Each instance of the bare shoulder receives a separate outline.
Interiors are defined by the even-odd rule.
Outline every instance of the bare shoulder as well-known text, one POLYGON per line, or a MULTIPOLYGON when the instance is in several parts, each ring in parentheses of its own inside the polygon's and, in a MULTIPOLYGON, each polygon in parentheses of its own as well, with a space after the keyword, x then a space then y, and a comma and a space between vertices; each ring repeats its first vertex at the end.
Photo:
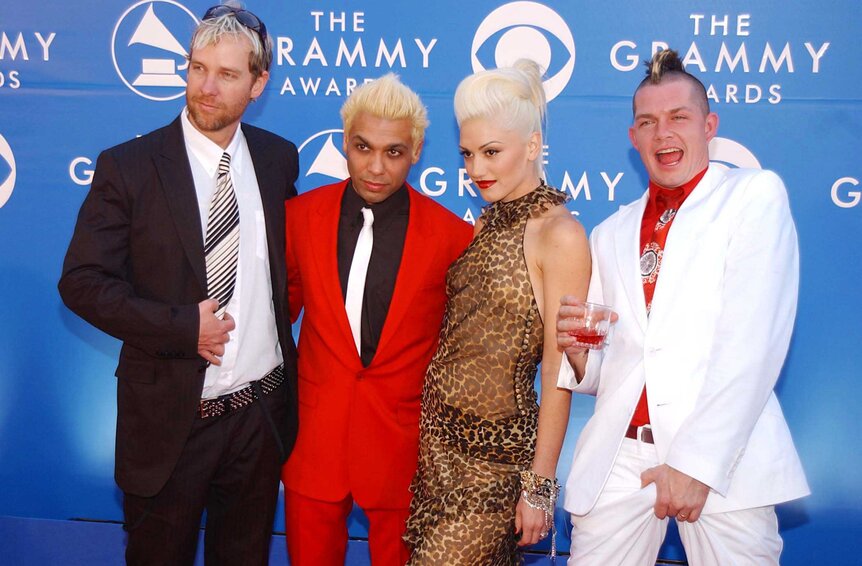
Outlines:
POLYGON ((589 244, 585 230, 580 222, 574 218, 565 205, 559 205, 547 210, 541 215, 530 220, 525 235, 525 252, 529 261, 534 262, 536 266, 544 272, 578 270, 587 269, 590 263, 589 244))
POLYGON ((564 204, 553 207, 537 218, 538 240, 540 241, 543 247, 552 248, 579 246, 588 246, 586 232, 582 225, 571 213, 564 204))

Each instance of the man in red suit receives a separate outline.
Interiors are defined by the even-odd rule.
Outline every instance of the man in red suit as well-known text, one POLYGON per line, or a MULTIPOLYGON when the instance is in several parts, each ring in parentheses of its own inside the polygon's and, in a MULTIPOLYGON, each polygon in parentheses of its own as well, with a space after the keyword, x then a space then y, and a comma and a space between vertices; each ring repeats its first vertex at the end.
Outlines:
POLYGON ((299 435, 292 455, 283 469, 288 550, 291 566, 343 565, 347 546, 347 519, 355 500, 369 520, 369 548, 374 566, 404 565, 410 552, 401 540, 411 496, 408 488, 417 464, 419 404, 425 371, 435 349, 446 298, 444 277, 449 266, 468 244, 472 231, 469 225, 405 183, 409 170, 419 159, 428 120, 426 110, 417 95, 391 74, 358 87, 341 108, 349 179, 316 189, 289 201, 286 206, 289 309, 292 322, 304 311, 299 342, 299 435))

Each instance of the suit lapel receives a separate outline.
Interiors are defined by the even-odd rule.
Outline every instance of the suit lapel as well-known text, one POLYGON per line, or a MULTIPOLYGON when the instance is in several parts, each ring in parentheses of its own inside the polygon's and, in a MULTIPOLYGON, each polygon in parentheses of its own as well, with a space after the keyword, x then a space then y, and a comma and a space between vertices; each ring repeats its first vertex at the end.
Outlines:
POLYGON ((161 152, 154 156, 155 165, 158 172, 171 216, 182 245, 196 278, 205 294, 207 289, 205 260, 203 248, 203 237, 197 198, 192 174, 182 132, 179 116, 169 127, 165 136, 161 152))
POLYGON ((670 228, 664 250, 662 264, 657 282, 653 300, 653 310, 657 313, 663 312, 661 305, 674 296, 676 286, 685 279, 691 262, 692 255, 698 253, 698 246, 692 244, 708 226, 711 220, 711 210, 703 205, 722 177, 722 171, 712 164, 708 172, 682 205, 670 228))
POLYGON ((276 229, 283 225, 284 205, 285 192, 283 184, 278 182, 273 172, 277 171, 270 152, 265 151, 265 147, 258 138, 256 132, 253 128, 243 127, 243 131, 252 161, 256 177, 264 215, 268 254, 274 294, 279 297, 283 296, 285 285, 285 278, 282 270, 275 267, 284 263, 284 233, 276 229))
POLYGON ((313 259, 318 277, 309 279, 319 286, 331 309, 331 318, 341 340, 345 342, 355 354, 357 362, 360 360, 350 327, 345 308, 338 269, 337 250, 337 239, 342 197, 348 181, 344 181, 337 190, 331 192, 331 196, 320 201, 312 219, 313 233, 310 237, 312 238, 313 259))
POLYGON ((646 307, 640 270, 640 231, 643 213, 649 195, 645 193, 641 199, 621 209, 614 229, 615 255, 620 276, 630 307, 643 331, 646 332, 647 322, 646 307))
POLYGON ((387 343, 395 334, 397 328, 414 300, 420 288, 425 282, 428 269, 433 259, 426 254, 428 248, 425 244, 430 236, 431 228, 426 215, 421 213, 421 209, 424 204, 413 188, 407 187, 410 200, 410 207, 408 225, 400 264, 391 302, 383 328, 377 350, 378 354, 385 348, 387 343))

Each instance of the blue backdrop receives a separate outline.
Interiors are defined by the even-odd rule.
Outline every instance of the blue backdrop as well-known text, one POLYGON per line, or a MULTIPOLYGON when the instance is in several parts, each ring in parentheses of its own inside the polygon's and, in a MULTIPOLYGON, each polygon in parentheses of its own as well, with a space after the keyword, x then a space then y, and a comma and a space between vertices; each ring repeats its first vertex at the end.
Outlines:
MULTIPOLYGON (((858 159, 862 137, 862 47, 856 33, 862 26, 862 8, 857 0, 789 4, 778 0, 559 2, 456 1, 408 2, 305 0, 260 0, 247 3, 267 24, 277 48, 271 79, 263 98, 249 109, 246 120, 294 140, 301 149, 301 192, 345 174, 338 108, 354 85, 392 70, 417 91, 429 107, 431 122, 423 156, 409 177, 412 184, 470 221, 483 206, 459 159, 451 101, 456 84, 467 74, 530 55, 548 69, 549 121, 545 152, 548 182, 572 194, 571 208, 589 230, 619 206, 637 198, 645 188, 645 173, 625 134, 631 118, 631 94, 652 51, 666 44, 680 51, 692 72, 702 78, 721 123, 710 157, 728 167, 751 166, 776 170, 786 181, 800 237, 802 277, 796 330, 778 392, 814 491, 812 497, 780 508, 786 564, 854 563, 855 542, 862 536, 862 484, 856 479, 862 460, 853 431, 858 429, 862 340, 859 244, 862 240, 862 160, 858 159)), ((55 518, 121 519, 120 495, 112 480, 115 409, 113 373, 119 344, 64 309, 55 290, 62 259, 99 150, 170 122, 183 107, 185 52, 193 26, 212 0, 91 1, 83 3, 37 0, 0 3, 0 295, 0 493, 0 515, 55 518)), ((576 399, 559 475, 565 477, 574 441, 593 407, 590 399, 576 399)), ((350 532, 364 534, 362 518, 356 515, 350 532)), ((680 550, 668 544, 663 556, 680 557, 680 550)))

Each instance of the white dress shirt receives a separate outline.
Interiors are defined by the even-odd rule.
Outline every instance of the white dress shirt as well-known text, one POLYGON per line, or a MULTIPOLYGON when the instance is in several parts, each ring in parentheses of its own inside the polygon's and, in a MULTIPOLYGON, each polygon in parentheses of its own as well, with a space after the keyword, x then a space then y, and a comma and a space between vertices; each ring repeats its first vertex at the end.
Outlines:
POLYGON ((277 334, 271 284, 264 215, 257 179, 245 137, 240 126, 227 147, 223 149, 197 130, 189 121, 188 109, 182 111, 183 134, 196 190, 202 229, 202 238, 206 234, 210 202, 216 188, 218 164, 225 150, 231 155, 230 170, 240 214, 240 232, 237 277, 234 293, 225 312, 235 319, 236 326, 226 344, 221 366, 211 365, 207 368, 202 395, 202 399, 210 399, 239 390, 252 381, 258 380, 282 362, 283 358, 277 334))

